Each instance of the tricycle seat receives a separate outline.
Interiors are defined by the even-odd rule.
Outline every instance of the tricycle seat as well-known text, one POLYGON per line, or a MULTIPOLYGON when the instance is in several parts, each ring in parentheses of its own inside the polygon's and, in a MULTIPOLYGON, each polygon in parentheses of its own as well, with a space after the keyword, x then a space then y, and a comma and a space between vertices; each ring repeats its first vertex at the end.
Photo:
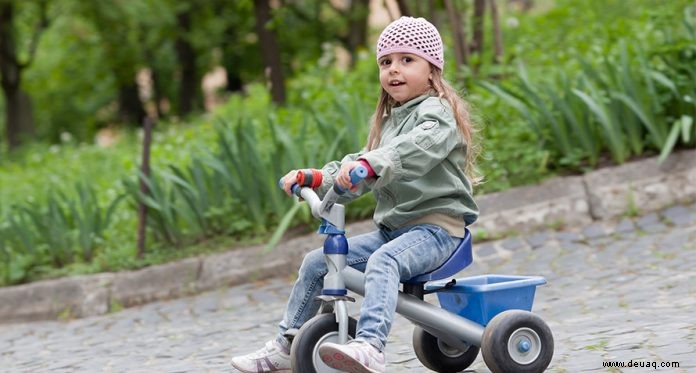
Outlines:
POLYGON ((471 264, 473 260, 472 253, 472 239, 471 234, 468 229, 465 229, 465 235, 461 242, 450 257, 439 267, 433 271, 416 276, 403 283, 408 284, 422 284, 431 281, 440 280, 452 276, 471 264))

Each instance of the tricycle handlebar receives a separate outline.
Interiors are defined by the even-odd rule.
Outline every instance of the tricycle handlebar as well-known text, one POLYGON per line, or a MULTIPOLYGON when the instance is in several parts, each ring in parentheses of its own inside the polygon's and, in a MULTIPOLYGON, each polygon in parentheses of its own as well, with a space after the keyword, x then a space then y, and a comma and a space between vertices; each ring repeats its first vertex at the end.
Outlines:
MULTIPOLYGON (((345 194, 348 190, 341 187, 336 184, 331 188, 325 195, 320 208, 320 212, 325 212, 331 209, 331 208, 335 203, 339 196, 345 194)), ((353 185, 357 185, 361 182, 367 177, 368 171, 366 167, 359 165, 352 169, 349 174, 353 185)))
MULTIPOLYGON (((330 214, 331 210, 339 196, 345 194, 348 190, 341 187, 335 184, 327 193, 322 201, 313 189, 308 187, 302 187, 296 183, 291 188, 291 192, 299 197, 303 198, 310 206, 313 216, 319 219, 326 219, 333 224, 342 224, 343 216, 340 217, 340 221, 331 221, 336 219, 335 214, 330 214)), ((368 171, 366 167, 359 165, 350 171, 351 184, 357 185, 367 177, 368 171)), ((279 181, 279 186, 282 190, 282 177, 279 181)))

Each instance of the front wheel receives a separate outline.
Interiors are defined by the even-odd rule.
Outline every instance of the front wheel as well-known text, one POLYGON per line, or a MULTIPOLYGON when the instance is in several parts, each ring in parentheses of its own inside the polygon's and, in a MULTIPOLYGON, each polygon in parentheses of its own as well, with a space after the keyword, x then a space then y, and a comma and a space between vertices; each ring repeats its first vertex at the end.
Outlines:
MULTIPOLYGON (((294 338, 291 345, 291 364, 293 372, 312 373, 321 373, 338 372, 338 371, 326 365, 321 359, 319 355, 319 347, 324 343, 329 342, 338 343, 338 324, 333 313, 327 313, 315 316, 304 324, 294 338)), ((349 340, 355 337, 357 322, 354 318, 350 317, 348 319, 349 326, 348 328, 349 340)))
POLYGON ((424 330, 423 328, 416 326, 413 333, 413 345, 415 353, 421 363, 426 367, 437 372, 457 372, 462 371, 469 367, 475 360, 479 351, 478 347, 470 345, 465 351, 451 346, 424 330))
POLYGON ((484 360, 489 369, 494 373, 516 372, 521 373, 539 373, 544 371, 552 360, 554 348, 553 336, 549 327, 540 317, 528 311, 516 310, 508 310, 497 315, 489 322, 483 333, 481 349, 484 360))

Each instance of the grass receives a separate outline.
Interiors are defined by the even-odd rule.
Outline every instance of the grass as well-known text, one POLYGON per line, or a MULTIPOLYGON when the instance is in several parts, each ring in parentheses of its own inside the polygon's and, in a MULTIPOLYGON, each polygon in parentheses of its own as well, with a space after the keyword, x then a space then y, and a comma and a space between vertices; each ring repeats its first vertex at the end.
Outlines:
POLYGON ((107 272, 116 272, 126 270, 134 270, 154 265, 162 264, 193 257, 223 252, 239 248, 262 244, 266 242, 266 237, 262 236, 243 238, 224 236, 218 236, 208 240, 183 247, 176 250, 171 250, 158 246, 153 246, 147 251, 142 259, 136 259, 135 246, 124 246, 120 248, 102 251, 92 262, 88 263, 81 262, 73 263, 62 268, 56 268, 48 266, 37 268, 33 274, 32 280, 38 280, 56 278, 67 276, 93 274, 107 272))
MULTIPOLYGON (((142 142, 142 131, 118 131, 116 137, 114 146, 102 147, 95 144, 77 142, 68 137, 60 144, 33 143, 22 148, 16 153, 5 154, 0 159, 0 213, 9 208, 9 204, 25 201, 43 201, 46 191, 53 189, 62 189, 76 181, 87 180, 100 191, 99 195, 102 202, 115 197, 120 177, 125 174, 135 174, 140 160, 140 150, 142 142)), ((162 123, 156 132, 152 147, 152 167, 159 167, 167 163, 185 163, 194 149, 213 139, 212 124, 203 119, 188 125, 178 125, 162 123)))
POLYGON ((624 211, 624 216, 630 218, 634 218, 640 215, 640 210, 635 200, 635 196, 632 187, 630 187, 627 194, 626 198, 627 200, 627 205, 625 213, 624 211))
POLYGON ((583 348, 592 351, 604 351, 608 345, 608 341, 605 339, 601 339, 599 342, 593 345, 588 345, 583 348))
MULTIPOLYGON (((91 261, 76 254, 72 263, 55 267, 42 261, 26 264, 29 253, 6 252, 0 236, 0 260, 14 259, 15 269, 0 268, 0 277, 25 266, 28 272, 14 276, 24 281, 67 275, 140 268, 149 265, 281 239, 281 234, 272 235, 272 225, 281 222, 300 222, 299 227, 288 224, 284 228, 302 231, 314 223, 305 209, 297 208, 293 219, 284 213, 292 206, 275 188, 276 177, 287 167, 315 167, 361 146, 367 128, 366 123, 377 92, 373 81, 363 78, 375 73, 374 61, 365 55, 352 72, 310 66, 305 73, 289 82, 291 106, 275 109, 264 86, 251 84, 245 96, 236 95, 211 115, 202 116, 188 124, 158 123, 154 137, 151 163, 156 175, 149 181, 151 187, 160 187, 158 196, 149 200, 152 226, 148 238, 151 246, 143 259, 135 259, 135 204, 139 197, 132 186, 130 198, 116 206, 111 223, 92 250, 88 224, 74 229, 70 217, 76 215, 54 206, 45 215, 48 222, 65 220, 65 228, 57 229, 69 237, 78 235, 89 249, 91 261), (215 123, 221 118, 233 129, 220 132, 215 123), (263 193, 247 193, 249 184, 259 185, 263 193)), ((675 7, 651 7, 652 16, 616 1, 606 6, 595 0, 580 4, 562 1, 548 12, 523 19, 521 30, 512 36, 513 55, 523 56, 529 69, 508 69, 507 75, 516 79, 515 87, 500 88, 494 84, 469 85, 466 95, 477 123, 481 124, 478 134, 484 149, 479 165, 487 180, 475 190, 479 194, 540 182, 557 174, 584 172, 598 166, 611 156, 619 163, 644 150, 647 143, 664 156, 680 143, 694 142, 693 115, 686 114, 655 124, 663 112, 655 106, 642 107, 657 86, 668 97, 687 97, 694 84, 688 79, 668 78, 667 73, 694 74, 693 66, 672 51, 659 54, 664 58, 662 71, 646 67, 652 61, 648 55, 639 54, 640 67, 633 67, 628 49, 617 48, 614 41, 636 36, 653 46, 659 40, 652 21, 674 13, 675 7), (639 13, 635 18, 621 19, 621 24, 589 22, 567 16, 567 12, 580 6, 588 9, 576 12, 586 18, 605 18, 615 11, 623 15, 639 13), (554 33, 551 40, 547 31, 561 28, 578 32, 554 33), (545 85, 544 79, 553 78, 557 92, 545 85), (583 75, 583 79, 569 80, 573 73, 583 75), (559 27, 533 27, 534 22, 559 27), (585 64, 579 63, 578 55, 587 57, 585 64), (555 74, 548 71, 555 66, 562 66, 555 74), (616 120, 625 115, 631 123, 616 120), (546 51, 558 50, 558 56, 546 51)), ((50 205, 53 191, 64 196, 62 201, 79 200, 81 189, 72 187, 78 182, 88 182, 96 190, 93 204, 106 208, 123 190, 123 178, 136 180, 142 134, 139 130, 119 132, 114 146, 106 148, 75 141, 70 134, 64 134, 60 144, 33 144, 12 155, 0 155, 0 217, 14 216, 0 222, 0 233, 40 218, 17 218, 12 205, 35 206, 36 211, 50 205)), ((374 202, 367 199, 354 203, 348 210, 354 219, 369 216, 374 202)), ((664 102, 682 112, 694 109, 686 98, 664 102)), ((85 213, 102 216, 100 211, 83 209, 85 213)), ((485 238, 487 232, 479 232, 477 238, 485 238)))

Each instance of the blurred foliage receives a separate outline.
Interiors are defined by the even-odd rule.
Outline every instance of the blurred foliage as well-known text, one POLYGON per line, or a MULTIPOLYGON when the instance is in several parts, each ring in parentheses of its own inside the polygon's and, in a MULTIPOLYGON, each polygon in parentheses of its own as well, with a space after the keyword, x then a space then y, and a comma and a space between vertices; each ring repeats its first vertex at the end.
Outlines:
MULTIPOLYGON (((649 19, 639 31, 633 24, 627 25, 630 34, 622 34, 611 25, 603 36, 609 40, 605 45, 594 39, 593 50, 571 50, 567 59, 558 59, 556 68, 540 67, 538 61, 519 58, 517 72, 500 86, 482 81, 482 86, 494 93, 521 115, 546 149, 551 152, 551 167, 570 170, 596 167, 601 158, 608 155, 615 163, 622 163, 631 157, 651 152, 660 154, 661 161, 676 147, 696 145, 696 127, 692 124, 696 116, 696 35, 694 31, 696 27, 696 6, 682 8, 684 12, 667 11, 663 8, 651 9, 649 19), (641 43, 634 43, 635 35, 644 36, 641 43), (683 22, 674 24, 675 15, 683 22)), ((619 11, 628 11, 623 5, 617 5, 619 11)), ((596 9, 590 1, 590 10, 596 9)), ((582 47, 583 42, 572 44, 582 47)))
POLYGON ((39 138, 55 142, 60 141, 60 135, 65 132, 82 141, 91 139, 98 127, 113 119, 115 108, 109 105, 112 100, 111 93, 115 88, 114 78, 104 66, 104 54, 99 37, 95 34, 94 25, 88 21, 77 17, 69 18, 57 18, 53 28, 54 32, 46 33, 42 39, 42 47, 37 50, 36 60, 24 77, 25 87, 33 98, 34 112, 39 138))
MULTIPOLYGON (((229 79, 240 79, 241 84, 263 81, 265 74, 262 67, 259 39, 255 32, 253 1, 197 0, 105 0, 99 1, 53 0, 48 3, 49 25, 40 36, 35 59, 22 75, 23 87, 32 99, 38 141, 60 142, 61 133, 68 132, 79 141, 91 141, 98 129, 136 119, 121 116, 122 90, 139 80, 141 87, 140 98, 149 112, 167 118, 180 116, 181 75, 182 69, 177 43, 184 41, 192 47, 198 87, 204 75, 217 65, 227 69, 229 79), (190 16, 190 31, 183 30, 178 17, 185 14, 190 16)), ((345 45, 348 23, 343 11, 330 2, 314 1, 288 1, 273 9, 271 22, 266 27, 277 31, 281 48, 280 52, 286 75, 293 75, 320 57, 331 40, 345 45), (288 29, 294 32, 281 32, 288 29)), ((38 11, 34 1, 7 0, 15 4, 15 30, 20 58, 25 58, 34 34, 38 11)), ((203 109, 202 92, 195 92, 198 111, 203 109)), ((5 142, 5 132, 0 130, 0 142, 5 142)), ((4 126, 4 114, 0 119, 0 129, 4 126)), ((221 89, 236 89, 229 86, 221 89)))
MULTIPOLYGON (((296 204, 277 189, 277 180, 288 168, 316 167, 362 147, 379 90, 374 53, 360 50, 351 69, 338 68, 337 47, 346 27, 335 8, 323 2, 289 2, 276 12, 272 27, 294 31, 281 33, 284 60, 292 74, 288 78, 288 105, 276 108, 260 78, 258 52, 251 19, 252 2, 151 0, 140 2, 110 0, 123 9, 105 9, 112 22, 122 19, 129 32, 123 41, 134 55, 119 57, 103 49, 103 34, 94 26, 89 7, 97 5, 65 0, 55 0, 63 10, 42 39, 37 59, 26 75, 26 87, 34 99, 41 142, 33 143, 12 154, 0 153, 0 284, 10 284, 66 274, 133 268, 250 242, 267 242, 276 228, 304 230, 303 225, 314 223, 305 204, 296 204), (131 58, 163 75, 159 88, 167 98, 176 96, 175 14, 195 6, 194 30, 186 36, 198 52, 197 63, 202 72, 225 62, 234 52, 244 57, 238 71, 247 84, 210 113, 182 120, 173 116, 159 120, 154 135, 149 183, 152 195, 141 195, 137 186, 142 130, 111 128, 118 115, 114 103, 118 87, 116 58, 131 58), (146 258, 135 259, 136 203, 143 200, 151 210, 146 258), (106 126, 115 144, 107 147, 91 145, 95 130, 106 126)), ((506 37, 507 56, 504 65, 491 65, 489 51, 479 56, 481 65, 476 77, 469 70, 456 77, 450 68, 445 73, 470 103, 484 150, 479 162, 486 181, 475 190, 479 194, 537 182, 558 173, 580 172, 613 158, 619 162, 646 152, 657 153, 694 144, 694 57, 693 4, 684 0, 671 2, 575 1, 540 2, 540 8, 525 14, 508 9, 502 18, 506 37), (619 137, 621 145, 613 148, 611 137, 619 137), (606 112, 614 128, 602 122, 606 112)), ((352 203, 347 211, 352 219, 369 217, 374 203, 368 196, 352 203)))

